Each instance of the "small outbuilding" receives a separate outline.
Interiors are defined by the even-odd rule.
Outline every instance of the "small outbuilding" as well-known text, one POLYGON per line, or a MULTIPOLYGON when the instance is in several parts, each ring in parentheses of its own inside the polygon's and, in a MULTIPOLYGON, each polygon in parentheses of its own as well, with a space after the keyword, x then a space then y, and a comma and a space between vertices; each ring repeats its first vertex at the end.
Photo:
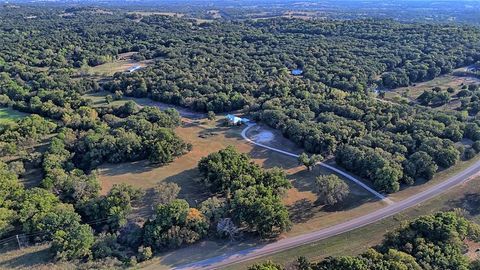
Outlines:
POLYGON ((227 120, 229 124, 234 125, 246 124, 250 123, 250 119, 238 117, 232 114, 228 114, 227 116, 226 114, 226 120, 227 120))
POLYGON ((142 68, 143 67, 136 65, 138 66, 134 66, 128 69, 128 73, 129 71, 131 73, 136 71, 142 68))
POLYGON ((299 76, 303 74, 303 70, 299 69, 295 69, 291 71, 291 74, 295 76, 299 76))

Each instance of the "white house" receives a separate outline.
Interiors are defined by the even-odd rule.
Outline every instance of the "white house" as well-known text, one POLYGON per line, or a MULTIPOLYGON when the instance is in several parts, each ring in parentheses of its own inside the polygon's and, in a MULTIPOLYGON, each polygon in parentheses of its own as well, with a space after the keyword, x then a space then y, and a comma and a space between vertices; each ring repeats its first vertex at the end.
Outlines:
POLYGON ((243 124, 247 124, 251 121, 249 119, 245 118, 241 118, 231 114, 227 114, 229 115, 226 115, 226 118, 229 123, 235 125, 243 124))

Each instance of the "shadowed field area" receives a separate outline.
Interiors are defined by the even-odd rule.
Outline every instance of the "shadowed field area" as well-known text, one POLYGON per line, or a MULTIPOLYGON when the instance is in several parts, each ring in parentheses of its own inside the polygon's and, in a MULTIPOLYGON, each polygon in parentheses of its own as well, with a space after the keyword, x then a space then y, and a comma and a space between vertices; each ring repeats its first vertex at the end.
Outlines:
POLYGON ((20 112, 12 109, 10 108, 0 108, 0 124, 3 123, 7 123, 24 117, 28 115, 27 113, 20 112))

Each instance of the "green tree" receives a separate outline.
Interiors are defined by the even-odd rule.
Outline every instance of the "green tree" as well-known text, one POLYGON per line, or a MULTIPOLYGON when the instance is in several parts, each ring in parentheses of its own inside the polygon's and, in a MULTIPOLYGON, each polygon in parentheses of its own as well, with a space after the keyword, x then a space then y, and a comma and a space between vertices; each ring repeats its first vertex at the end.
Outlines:
POLYGON ((303 165, 310 171, 312 170, 315 165, 323 160, 323 157, 320 155, 315 155, 315 154, 309 157, 306 153, 302 153, 298 158, 298 160, 299 164, 303 165))
POLYGON ((255 186, 251 186, 245 189, 240 189, 236 191, 231 202, 232 214, 235 220, 239 223, 244 223, 248 225, 250 229, 257 232, 262 237, 270 237, 275 236, 290 229, 291 227, 288 211, 282 202, 279 196, 275 194, 271 188, 264 187, 260 185, 255 186))
POLYGON ((188 202, 178 199, 166 204, 158 205, 155 211, 155 215, 153 219, 147 221, 144 226, 143 242, 145 246, 151 246, 154 250, 161 251, 179 247, 185 244, 193 244, 205 236, 207 232, 209 225, 205 217, 196 208, 190 208, 188 202))
POLYGON ((14 229, 14 224, 16 220, 16 213, 14 210, 2 207, 0 207, 0 237, 2 237, 7 234, 14 229))
POLYGON ((114 97, 113 99, 112 95, 108 95, 105 97, 105 101, 108 105, 109 104, 113 101, 114 97))
POLYGON ((7 164, 1 161, 0 162, 0 207, 10 208, 16 206, 23 196, 24 190, 23 185, 19 182, 16 174, 10 171, 7 164))
POLYGON ((217 120, 216 119, 216 114, 212 111, 208 111, 207 118, 211 121, 217 120))
POLYGON ((336 175, 323 175, 316 178, 317 190, 319 194, 319 200, 323 203, 327 205, 334 205, 343 201, 350 193, 349 186, 336 175))
POLYGON ((37 220, 43 217, 48 213, 52 212, 55 208, 61 201, 53 194, 49 191, 39 188, 33 188, 26 191, 21 204, 20 208, 18 212, 19 220, 22 225, 25 232, 30 232, 34 231, 37 220))
POLYGON ((176 199, 181 189, 176 183, 171 183, 161 182, 154 187, 154 196, 155 194, 154 200, 156 204, 167 204, 176 199))
POLYGON ((249 267, 248 266, 248 270, 282 270, 284 269, 281 265, 273 263, 272 261, 267 261, 267 262, 255 264, 249 267))
POLYGON ((400 187, 399 180, 403 177, 403 173, 401 169, 397 167, 385 166, 385 167, 378 169, 375 173, 374 179, 374 183, 375 187, 382 191, 389 193, 393 193, 398 191, 400 187))
POLYGON ((404 170, 407 175, 415 179, 420 177, 428 180, 432 179, 435 173, 437 172, 438 168, 432 157, 425 152, 419 151, 410 156, 405 162, 404 166, 404 170))
POLYGON ((217 222, 227 214, 228 208, 226 201, 218 198, 216 197, 211 197, 204 201, 200 204, 199 209, 204 216, 212 223, 216 223, 217 222))
POLYGON ((55 255, 55 259, 61 261, 87 258, 91 256, 91 248, 94 242, 94 237, 93 232, 90 226, 86 225, 79 225, 77 226, 70 227, 66 230, 59 230, 54 233, 53 238, 52 244, 51 248, 55 255))
POLYGON ((47 234, 42 235, 42 239, 50 241, 56 232, 60 230, 67 230, 78 227, 81 221, 80 215, 76 213, 72 205, 60 203, 53 208, 52 211, 39 215, 34 216, 33 225, 34 228, 33 231, 41 232, 45 232, 47 234))
POLYGON ((88 219, 89 220, 100 220, 104 221, 96 225, 100 227, 108 226, 108 230, 113 232, 118 230, 127 224, 127 216, 132 212, 132 204, 141 198, 143 194, 143 191, 126 184, 115 184, 106 196, 95 198, 87 202, 81 206, 81 210, 88 219))

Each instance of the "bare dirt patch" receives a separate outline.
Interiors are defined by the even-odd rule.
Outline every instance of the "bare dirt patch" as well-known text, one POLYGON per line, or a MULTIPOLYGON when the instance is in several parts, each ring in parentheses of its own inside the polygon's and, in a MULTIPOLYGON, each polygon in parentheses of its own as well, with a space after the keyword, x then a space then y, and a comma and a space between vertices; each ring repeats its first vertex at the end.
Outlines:
POLYGON ((468 248, 466 255, 470 260, 475 260, 479 258, 480 252, 480 243, 472 241, 467 239, 467 240, 464 241, 468 248))

